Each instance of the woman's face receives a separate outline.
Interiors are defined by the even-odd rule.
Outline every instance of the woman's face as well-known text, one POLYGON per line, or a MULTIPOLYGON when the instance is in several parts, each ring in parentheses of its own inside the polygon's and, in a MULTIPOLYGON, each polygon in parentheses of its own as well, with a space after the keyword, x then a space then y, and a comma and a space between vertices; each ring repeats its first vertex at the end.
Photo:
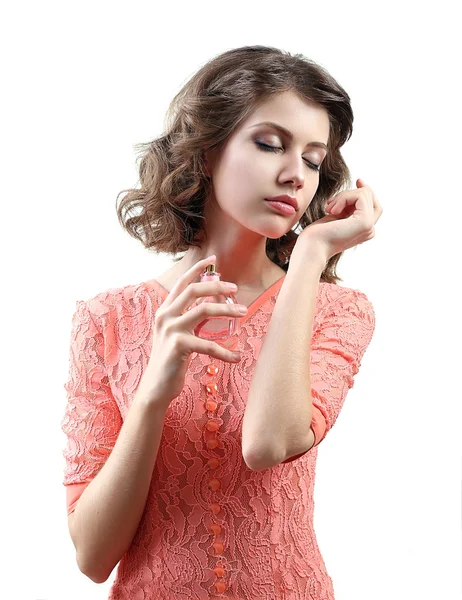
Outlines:
POLYGON ((206 153, 207 167, 212 179, 212 191, 213 219, 207 219, 207 230, 225 226, 238 231, 242 227, 273 239, 281 237, 296 224, 311 202, 319 183, 318 169, 328 153, 326 149, 309 144, 313 141, 328 145, 329 123, 327 110, 306 103, 292 92, 284 92, 272 98, 257 108, 239 127, 228 140, 218 155, 206 153), (266 202, 265 198, 285 194, 296 198, 299 207, 294 214, 287 216, 279 214, 266 202), (291 132, 293 138, 268 125, 259 125, 263 122, 275 122, 291 132), (273 147, 275 151, 263 145, 273 147))

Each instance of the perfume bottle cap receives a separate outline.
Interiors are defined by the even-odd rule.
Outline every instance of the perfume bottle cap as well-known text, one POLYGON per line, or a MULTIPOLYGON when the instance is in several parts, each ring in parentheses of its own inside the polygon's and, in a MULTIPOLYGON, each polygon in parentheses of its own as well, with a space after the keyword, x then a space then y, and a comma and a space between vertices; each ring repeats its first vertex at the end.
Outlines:
POLYGON ((216 269, 216 264, 212 264, 207 266, 201 274, 201 280, 205 281, 209 281, 220 280, 221 275, 216 269))

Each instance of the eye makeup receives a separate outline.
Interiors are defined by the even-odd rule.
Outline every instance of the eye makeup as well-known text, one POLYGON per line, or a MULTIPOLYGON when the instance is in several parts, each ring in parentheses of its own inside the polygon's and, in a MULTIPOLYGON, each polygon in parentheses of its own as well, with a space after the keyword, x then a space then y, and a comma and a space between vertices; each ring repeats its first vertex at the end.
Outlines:
MULTIPOLYGON (((283 150, 283 148, 277 147, 272 146, 255 140, 255 144, 263 151, 276 153, 281 150, 283 150)), ((307 166, 314 171, 319 173, 321 165, 318 165, 307 160, 308 159, 303 159, 307 166)))

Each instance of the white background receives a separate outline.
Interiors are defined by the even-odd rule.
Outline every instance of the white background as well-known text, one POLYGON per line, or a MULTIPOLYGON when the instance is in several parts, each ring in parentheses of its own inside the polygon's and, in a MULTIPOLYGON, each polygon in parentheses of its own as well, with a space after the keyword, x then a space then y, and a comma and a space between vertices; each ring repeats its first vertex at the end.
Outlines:
POLYGON ((169 256, 155 257, 123 231, 116 218, 115 199, 120 190, 137 185, 134 145, 161 135, 167 105, 188 78, 213 56, 237 46, 263 44, 302 54, 324 66, 350 94, 355 117, 353 138, 342 148, 354 182, 360 177, 373 188, 384 210, 373 240, 345 253, 337 268, 344 286, 362 290, 374 304, 377 321, 375 333, 337 423, 319 448, 315 502, 315 529, 328 572, 334 581, 336 600, 459 599, 461 594, 460 493, 461 446, 460 341, 460 257, 461 191, 460 67, 454 2, 425 3, 287 2, 272 4, 257 2, 77 2, 16 2, 2 14, 1 164, 2 168, 2 406, 4 413, 1 441, 2 491, 3 598, 10 600, 105 600, 116 572, 103 584, 95 584, 79 571, 67 525, 62 451, 66 440, 59 427, 64 412, 70 328, 76 300, 85 300, 104 290, 152 279, 173 264, 169 256))

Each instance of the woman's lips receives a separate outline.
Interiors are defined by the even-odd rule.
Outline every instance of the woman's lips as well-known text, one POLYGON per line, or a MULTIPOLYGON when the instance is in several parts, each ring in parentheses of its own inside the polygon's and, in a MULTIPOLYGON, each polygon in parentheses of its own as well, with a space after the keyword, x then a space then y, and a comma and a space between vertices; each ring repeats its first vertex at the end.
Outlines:
POLYGON ((277 211, 281 214, 285 216, 293 215, 295 212, 295 208, 292 206, 288 204, 281 202, 264 200, 268 203, 267 204, 271 205, 273 209, 277 211))

